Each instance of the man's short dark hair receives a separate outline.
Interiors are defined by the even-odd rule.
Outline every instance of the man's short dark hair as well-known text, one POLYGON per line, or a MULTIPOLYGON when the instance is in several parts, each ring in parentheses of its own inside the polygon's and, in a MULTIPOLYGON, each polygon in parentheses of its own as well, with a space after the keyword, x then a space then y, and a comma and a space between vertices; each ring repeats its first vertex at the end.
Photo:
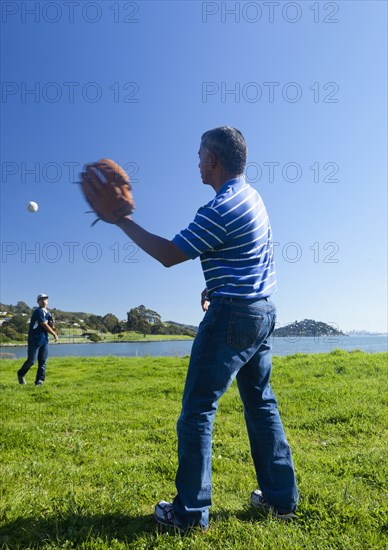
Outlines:
POLYGON ((224 169, 231 174, 239 174, 243 173, 246 164, 247 156, 247 146, 244 138, 241 132, 234 128, 226 126, 221 126, 210 130, 204 133, 201 138, 201 145, 209 151, 218 157, 224 169))

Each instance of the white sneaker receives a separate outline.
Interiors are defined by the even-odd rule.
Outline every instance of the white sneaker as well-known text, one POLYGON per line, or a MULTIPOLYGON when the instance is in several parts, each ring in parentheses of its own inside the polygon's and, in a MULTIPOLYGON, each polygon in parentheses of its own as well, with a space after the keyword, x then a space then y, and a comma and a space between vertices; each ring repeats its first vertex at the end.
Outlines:
POLYGON ((296 508, 288 512, 285 512, 274 509, 264 498, 262 493, 258 488, 251 493, 251 505, 257 509, 261 509, 271 514, 275 517, 284 521, 287 521, 296 518, 296 513, 295 515, 296 508))
POLYGON ((175 517, 172 503, 161 501, 156 504, 154 514, 154 518, 156 522, 158 527, 167 528, 177 530, 182 534, 186 533, 190 529, 196 527, 200 527, 202 531, 206 531, 207 527, 205 528, 198 524, 183 526, 175 517))

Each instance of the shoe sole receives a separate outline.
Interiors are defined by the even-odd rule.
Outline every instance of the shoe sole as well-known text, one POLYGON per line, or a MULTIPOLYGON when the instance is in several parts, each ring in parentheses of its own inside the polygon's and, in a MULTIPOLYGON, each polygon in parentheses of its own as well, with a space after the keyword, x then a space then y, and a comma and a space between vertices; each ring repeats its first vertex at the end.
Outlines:
POLYGON ((172 532, 178 533, 182 535, 185 535, 194 530, 204 534, 209 531, 209 527, 205 528, 201 527, 200 525, 196 525, 190 526, 182 530, 178 525, 168 523, 164 523, 154 516, 153 520, 156 530, 162 533, 167 531, 172 532))
POLYGON ((286 514, 281 514, 277 512, 274 508, 267 504, 262 502, 254 502, 252 495, 254 493, 251 493, 251 497, 250 501, 252 507, 265 513, 267 513, 271 515, 275 518, 285 522, 287 522, 296 518, 297 517, 294 511, 286 514))
POLYGON ((162 522, 154 516, 153 519, 154 524, 157 531, 161 533, 166 532, 166 531, 178 533, 182 535, 186 534, 188 530, 184 530, 180 529, 177 525, 165 523, 162 522))

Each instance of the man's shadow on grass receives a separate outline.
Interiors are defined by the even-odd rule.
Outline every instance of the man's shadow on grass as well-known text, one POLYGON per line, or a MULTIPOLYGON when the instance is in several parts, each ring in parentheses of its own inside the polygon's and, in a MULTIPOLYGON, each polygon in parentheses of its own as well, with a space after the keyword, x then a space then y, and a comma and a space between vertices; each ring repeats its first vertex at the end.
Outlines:
POLYGON ((132 542, 143 535, 151 535, 155 530, 152 515, 142 515, 134 516, 119 514, 84 515, 76 513, 68 513, 62 516, 40 517, 20 517, 0 527, 0 548, 26 548, 40 548, 43 543, 54 543, 62 545, 68 540, 76 547, 89 540, 100 539, 109 544, 113 540, 126 543, 132 542))
MULTIPOLYGON (((122 514, 83 515, 78 513, 67 513, 62 516, 36 517, 20 517, 0 528, 0 547, 6 549, 27 549, 40 548, 42 544, 53 543, 63 546, 67 541, 76 547, 88 541, 100 539, 109 544, 113 541, 117 541, 125 543, 130 543, 143 536, 152 537, 158 535, 152 515, 143 515, 133 516, 122 514)), ((255 523, 266 521, 267 515, 251 508, 246 507, 240 510, 231 512, 225 509, 221 509, 211 514, 210 527, 218 522, 226 521, 232 516, 240 521, 248 523, 255 523)))

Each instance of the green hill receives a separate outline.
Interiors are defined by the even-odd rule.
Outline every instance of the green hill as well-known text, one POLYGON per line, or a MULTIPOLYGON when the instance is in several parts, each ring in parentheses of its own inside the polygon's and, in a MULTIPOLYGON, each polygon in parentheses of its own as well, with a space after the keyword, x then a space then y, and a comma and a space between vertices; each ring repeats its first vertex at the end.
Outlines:
POLYGON ((273 335, 281 337, 302 337, 339 336, 345 336, 345 334, 334 327, 323 322, 316 321, 309 319, 304 319, 303 321, 291 323, 282 327, 276 328, 273 335))

